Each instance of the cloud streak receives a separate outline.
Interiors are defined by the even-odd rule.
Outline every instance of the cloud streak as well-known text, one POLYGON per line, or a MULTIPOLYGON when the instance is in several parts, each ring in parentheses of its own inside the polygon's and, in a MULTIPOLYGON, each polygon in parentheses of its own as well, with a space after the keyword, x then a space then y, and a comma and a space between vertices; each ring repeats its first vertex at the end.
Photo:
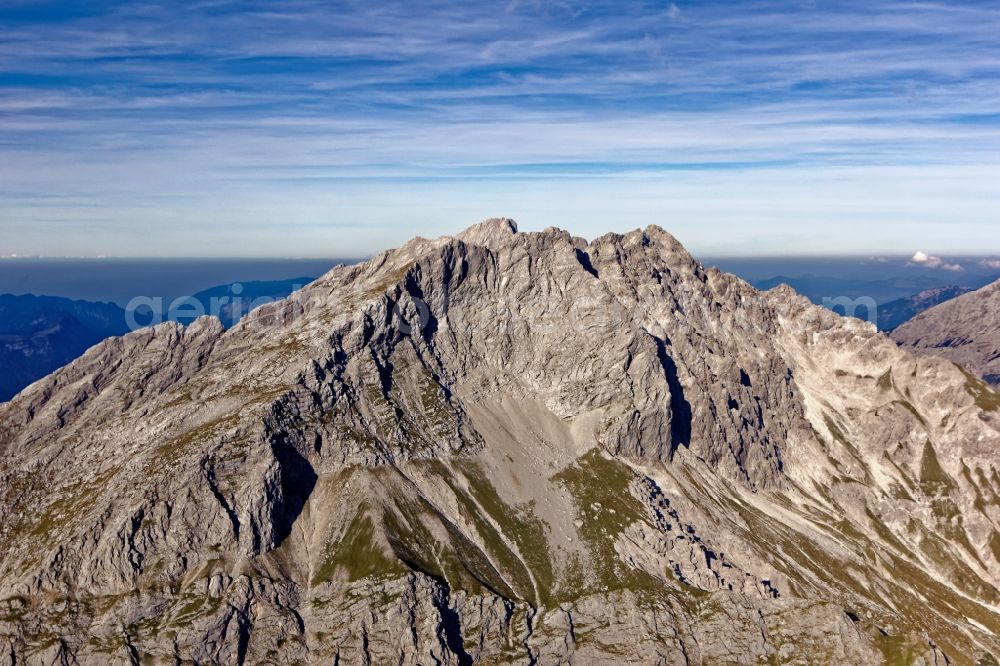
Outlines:
MULTIPOLYGON (((961 250, 1000 247, 994 216, 1000 149, 1000 11, 990 4, 756 2, 747 4, 516 2, 491 6, 476 2, 385 3, 239 2, 50 3, 46 12, 18 3, 0 10, 0 252, 48 253, 54 228, 84 253, 146 254, 123 225, 138 225, 144 238, 167 244, 176 233, 217 235, 235 225, 225 205, 242 210, 242 184, 265 192, 247 218, 246 238, 256 224, 283 219, 295 233, 325 224, 373 227, 349 240, 403 240, 394 231, 414 208, 443 232, 489 214, 518 213, 527 228, 553 222, 552 204, 517 196, 547 185, 553 199, 579 200, 582 187, 618 202, 630 192, 646 203, 648 224, 684 210, 707 216, 692 242, 706 244, 733 216, 775 214, 758 232, 780 252, 792 236, 811 193, 828 192, 834 205, 824 214, 820 195, 808 217, 836 225, 850 206, 871 210, 870 221, 925 247, 961 250), (716 199, 754 180, 771 189, 747 194, 732 210, 690 205, 693 191, 716 199), (936 218, 941 226, 967 224, 986 233, 962 247, 930 223, 936 218), (472 183, 484 194, 478 208, 468 200, 472 183), (86 232, 94 226, 109 230, 107 237, 86 232), (343 193, 336 184, 351 181, 355 190, 343 193), (859 180, 866 173, 877 179, 868 187, 859 180), (778 196, 797 202, 793 213, 778 196)), ((836 245, 859 251, 893 250, 868 233, 836 245)), ((607 222, 583 209, 574 223, 585 232, 607 222)), ((316 248, 316 232, 302 231, 301 248, 316 248)))

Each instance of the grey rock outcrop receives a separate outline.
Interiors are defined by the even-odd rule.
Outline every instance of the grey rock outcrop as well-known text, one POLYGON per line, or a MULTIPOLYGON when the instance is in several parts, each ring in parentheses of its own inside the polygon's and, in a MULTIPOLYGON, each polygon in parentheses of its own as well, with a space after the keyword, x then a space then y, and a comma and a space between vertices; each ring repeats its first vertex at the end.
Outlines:
POLYGON ((869 325, 823 310, 783 287, 762 294, 733 276, 701 267, 672 236, 657 227, 585 241, 557 229, 520 234, 511 220, 489 220, 454 237, 417 239, 356 266, 341 266, 282 302, 260 308, 229 330, 208 318, 187 327, 166 324, 107 341, 0 407, 0 650, 10 663, 608 663, 974 663, 1000 655, 1000 438, 997 394, 944 359, 913 357, 869 325))

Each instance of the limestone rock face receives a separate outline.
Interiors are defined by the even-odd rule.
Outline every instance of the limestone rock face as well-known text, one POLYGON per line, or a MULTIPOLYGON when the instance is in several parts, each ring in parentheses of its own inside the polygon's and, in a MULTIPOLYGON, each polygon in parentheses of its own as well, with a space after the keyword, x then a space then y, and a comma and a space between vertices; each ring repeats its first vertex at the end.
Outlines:
POLYGON ((360 265, 339 267, 284 301, 260 308, 229 330, 207 317, 186 328, 167 324, 105 341, 74 363, 33 385, 0 409, 0 663, 338 663, 396 664, 991 663, 1000 655, 1000 396, 946 360, 912 356, 868 325, 814 306, 785 287, 762 294, 735 277, 700 266, 673 237, 657 227, 585 241, 556 229, 524 234, 504 219, 487 221, 453 237, 414 240, 360 265))
POLYGON ((1000 280, 978 290, 953 298, 923 312, 894 330, 892 336, 901 346, 916 354, 941 356, 957 363, 993 384, 1000 384, 1000 280))

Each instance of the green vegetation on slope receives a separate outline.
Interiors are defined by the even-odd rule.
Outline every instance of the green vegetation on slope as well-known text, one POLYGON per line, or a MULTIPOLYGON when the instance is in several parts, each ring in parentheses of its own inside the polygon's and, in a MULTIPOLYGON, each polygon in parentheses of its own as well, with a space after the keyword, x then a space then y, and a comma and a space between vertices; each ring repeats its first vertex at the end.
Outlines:
POLYGON ((531 505, 513 506, 506 504, 501 498, 481 467, 472 461, 465 461, 461 466, 469 483, 470 490, 478 503, 500 528, 504 535, 514 543, 523 562, 533 575, 539 588, 540 602, 547 605, 551 605, 554 580, 554 572, 546 526, 544 522, 535 515, 531 505))
POLYGON ((477 594, 485 588, 508 599, 518 598, 516 594, 486 556, 453 525, 445 519, 423 498, 397 496, 392 499, 393 506, 384 513, 383 520, 389 542, 396 556, 409 567, 445 581, 454 589, 461 589, 477 594))
POLYGON ((488 557, 500 570, 518 598, 538 603, 531 574, 527 566, 510 547, 487 516, 482 514, 477 504, 469 494, 459 486, 457 482, 438 461, 432 461, 432 467, 449 487, 456 498, 462 517, 473 525, 484 545, 488 557))
POLYGON ((614 545, 628 526, 638 521, 649 522, 645 506, 630 493, 630 485, 636 475, 628 466, 621 462, 604 457, 599 449, 594 449, 551 478, 565 486, 575 501, 582 524, 578 533, 586 543, 591 556, 590 569, 593 575, 579 581, 570 581, 565 592, 576 598, 588 593, 620 589, 648 590, 662 588, 662 582, 640 570, 629 567, 616 553, 614 545))
POLYGON ((339 540, 327 544, 325 555, 313 578, 313 585, 332 580, 338 571, 342 571, 351 582, 374 576, 387 575, 402 575, 407 571, 399 561, 386 555, 375 540, 375 525, 366 506, 362 505, 339 540))
POLYGON ((925 494, 932 497, 940 494, 944 494, 955 487, 955 481, 942 469, 934 448, 929 440, 925 442, 921 459, 920 478, 920 487, 925 494))

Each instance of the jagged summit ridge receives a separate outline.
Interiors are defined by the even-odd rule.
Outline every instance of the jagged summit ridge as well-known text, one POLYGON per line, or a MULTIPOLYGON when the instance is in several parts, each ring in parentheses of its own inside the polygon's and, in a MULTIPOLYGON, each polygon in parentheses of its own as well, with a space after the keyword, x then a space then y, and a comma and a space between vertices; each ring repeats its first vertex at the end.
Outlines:
POLYGON ((523 232, 501 217, 451 237, 416 239, 356 266, 340 266, 285 301, 260 308, 229 330, 206 318, 187 328, 167 325, 107 341, 0 408, 0 606, 0 638, 18 660, 198 662, 493 663, 742 663, 759 661, 879 663, 907 655, 932 663, 971 663, 997 650, 1000 478, 997 474, 997 395, 943 360, 912 358, 867 325, 817 308, 788 290, 759 293, 735 277, 702 266, 658 226, 584 241, 564 231, 523 232))

